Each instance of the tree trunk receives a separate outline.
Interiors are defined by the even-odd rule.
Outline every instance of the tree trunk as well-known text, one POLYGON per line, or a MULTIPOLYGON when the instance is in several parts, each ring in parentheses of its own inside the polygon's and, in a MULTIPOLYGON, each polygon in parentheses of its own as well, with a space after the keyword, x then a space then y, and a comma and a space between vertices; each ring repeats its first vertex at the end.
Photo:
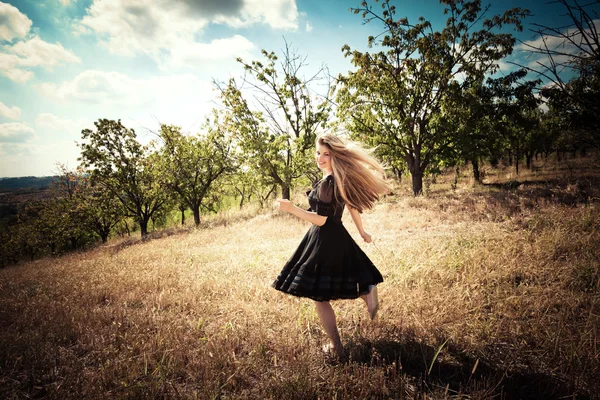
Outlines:
POLYGON ((184 208, 180 208, 181 214, 181 225, 184 226, 185 224, 185 210, 184 208))
POLYGON ((102 232, 100 235, 101 239, 103 244, 107 243, 107 241, 109 234, 108 232, 102 232))
POLYGON ((525 153, 526 159, 526 165, 527 169, 531 170, 532 168, 532 163, 533 155, 525 153))
POLYGON ((149 218, 140 218, 139 223, 140 224, 141 236, 144 237, 148 234, 148 226, 149 218))
POLYGON ((243 187, 243 191, 236 187, 237 193, 239 193, 241 197, 239 205, 239 209, 241 210, 242 209, 246 198, 245 193, 246 193, 246 189, 247 188, 243 187))
POLYGON ((198 227, 200 224, 200 206, 198 205, 194 205, 193 210, 192 208, 193 213, 195 226, 198 227))
POLYGON ((411 155, 407 155, 406 159, 410 173, 411 173, 413 194, 415 196, 419 196, 423 194, 423 172, 419 157, 416 157, 411 155))
POLYGON ((279 186, 281 186, 282 194, 282 198, 285 199, 290 200, 290 188, 288 184, 283 183, 279 186))
POLYGON ((479 166, 478 160, 475 158, 471 160, 473 174, 475 181, 479 183, 481 182, 479 166))
POLYGON ((453 184, 450 186, 452 186, 452 190, 456 190, 458 183, 460 175, 460 166, 457 165, 455 169, 455 175, 453 184))
POLYGON ((423 194, 423 174, 421 171, 415 172, 411 171, 413 195, 415 196, 419 196, 423 194))
POLYGON ((400 183, 402 182, 402 170, 398 168, 394 167, 392 169, 397 181, 400 183))

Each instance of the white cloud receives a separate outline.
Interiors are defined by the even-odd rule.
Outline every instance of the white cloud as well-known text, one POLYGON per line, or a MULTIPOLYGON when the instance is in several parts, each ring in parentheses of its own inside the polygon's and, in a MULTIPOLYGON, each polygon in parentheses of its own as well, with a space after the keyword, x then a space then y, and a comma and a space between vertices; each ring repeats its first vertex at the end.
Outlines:
POLYGON ((160 101, 168 100, 178 103, 182 96, 198 95, 203 92, 210 92, 212 87, 210 83, 200 80, 191 74, 155 77, 144 79, 135 79, 117 72, 108 72, 89 70, 78 75, 71 81, 67 81, 58 85, 50 83, 43 84, 38 86, 42 94, 64 101, 70 101, 119 105, 125 105, 132 107, 151 104, 160 101))
POLYGON ((29 126, 22 123, 4 123, 0 125, 0 143, 21 143, 26 142, 30 139, 34 137, 35 133, 34 129, 29 126))
POLYGON ((61 84, 47 83, 37 86, 43 94, 64 101, 73 101, 91 103, 107 103, 116 102, 120 104, 127 104, 143 102, 145 98, 134 95, 144 89, 144 82, 135 80, 127 76, 117 72, 106 72, 91 70, 78 74, 72 81, 66 81, 61 84))
MULTIPOLYGON (((68 6, 71 2, 71 0, 60 0, 60 3, 64 6, 68 6)), ((77 1, 78 0, 74 0, 75 4, 77 1)))
POLYGON ((305 26, 306 32, 311 32, 313 29, 312 24, 311 26, 310 22, 307 21, 306 24, 306 28, 305 26))
POLYGON ((498 67, 498 72, 503 73, 508 73, 517 68, 515 65, 510 63, 505 60, 507 59, 504 59, 497 61, 496 64, 498 67))
POLYGON ((0 73, 13 81, 22 83, 31 79, 35 74, 28 68, 39 67, 44 67, 49 70, 54 66, 62 62, 80 62, 79 58, 60 44, 51 44, 42 40, 36 35, 25 40, 31 28, 32 22, 14 6, 0 2, 0 41, 12 41, 17 38, 17 43, 0 46, 0 73))
POLYGON ((232 51, 246 50, 253 47, 249 41, 241 36, 216 40, 209 44, 198 42, 198 37, 210 23, 219 23, 237 27, 241 27, 257 23, 264 23, 276 29, 298 29, 298 11, 294 0, 184 0, 175 3, 165 0, 142 3, 132 0, 95 0, 75 30, 79 34, 85 32, 95 32, 100 40, 111 52, 124 55, 145 54, 149 55, 161 66, 182 62, 188 65, 190 59, 198 61, 228 58, 232 57, 232 51), (222 40, 232 47, 222 49, 216 44, 223 44, 222 40), (182 57, 182 51, 191 50, 190 57, 182 57))
POLYGON ((64 140, 46 144, 16 143, 0 143, 0 176, 5 177, 28 176, 43 176, 54 175, 57 171, 56 164, 61 163, 71 167, 78 165, 77 159, 81 152, 73 140, 64 140))
MULTIPOLYGON (((32 145, 28 143, 4 143, 0 142, 0 154, 3 158, 7 158, 11 156, 30 156, 34 153, 32 145)), ((0 176, 10 176, 0 169, 0 176)), ((5 168, 8 170, 12 169, 9 163, 9 168, 5 168)), ((15 163, 11 163, 13 168, 15 163)))
POLYGON ((14 106, 10 107, 10 108, 0 101, 0 117, 8 118, 9 119, 16 120, 20 119, 22 112, 22 110, 18 107, 14 106))
POLYGON ((63 47, 60 43, 52 44, 44 41, 37 36, 35 36, 25 41, 20 41, 11 46, 3 46, 0 50, 0 74, 1 74, 16 82, 22 83, 32 78, 35 74, 28 68, 42 67, 50 71, 55 66, 62 63, 79 63, 81 60, 73 53, 63 47))
POLYGON ((233 60, 237 57, 250 58, 250 53, 254 46, 249 40, 242 36, 236 35, 232 37, 224 39, 217 39, 208 44, 202 43, 177 43, 175 47, 171 48, 171 58, 168 62, 174 65, 183 65, 194 66, 201 65, 207 62, 223 60, 233 60))
POLYGON ((257 23, 265 23, 275 29, 298 30, 298 12, 295 0, 245 0, 239 16, 234 16, 215 18, 214 22, 218 22, 225 23, 233 27, 242 27, 257 23))
POLYGON ((28 125, 20 123, 0 124, 0 176, 39 176, 50 175, 55 172, 55 164, 59 162, 73 167, 78 164, 77 159, 80 154, 80 148, 75 144, 81 130, 90 124, 85 125, 83 120, 74 121, 60 118, 52 114, 42 113, 35 120, 35 129, 28 125))
POLYGON ((23 175, 11 173, 16 169, 20 169, 19 160, 20 157, 32 155, 32 146, 28 143, 4 143, 0 142, 0 176, 4 177, 7 176, 21 176, 23 175), (2 168, 2 163, 6 163, 6 167, 2 168), (8 161, 12 158, 12 162, 8 161))
MULTIPOLYGON (((515 46, 515 50, 527 53, 536 49, 540 49, 543 51, 557 52, 562 54, 553 56, 554 61, 559 64, 568 62, 572 55, 576 55, 583 49, 587 49, 588 46, 584 38, 579 30, 575 28, 571 28, 562 32, 564 36, 568 37, 578 45, 575 45, 561 36, 557 36, 541 35, 532 40, 526 41, 515 46)), ((527 66, 534 68, 540 68, 539 62, 548 66, 548 59, 546 55, 533 53, 530 57, 530 60, 527 66)), ((600 32, 600 19, 596 19, 592 21, 595 30, 600 32)), ((595 36, 588 31, 586 34, 587 38, 595 36)))
POLYGON ((41 113, 35 120, 35 129, 28 125, 20 123, 0 124, 0 176, 39 176, 50 175, 55 172, 55 166, 57 162, 72 166, 78 165, 77 159, 80 154, 80 150, 76 143, 80 131, 92 124, 85 124, 83 120, 75 121, 61 118, 49 113, 41 113))
MULTIPOLYGON (((92 104, 103 111, 101 116, 115 119, 120 117, 130 127, 136 129, 156 126, 157 121, 176 124, 188 129, 202 122, 214 106, 214 95, 212 83, 202 80, 191 74, 162 76, 140 79, 127 76, 117 72, 106 72, 89 70, 80 74, 72 80, 57 84, 48 83, 36 86, 40 93, 60 101, 79 105, 92 104)), ((79 126, 79 131, 90 124, 79 126)), ((44 121, 51 120, 46 117, 44 121)))
POLYGON ((23 14, 15 7, 6 3, 0 2, 0 41, 11 41, 16 38, 22 38, 29 32, 32 22, 27 16, 23 14))
POLYGON ((10 50, 13 53, 20 57, 19 64, 25 67, 35 67, 40 66, 50 70, 56 65, 62 62, 71 63, 80 63, 81 61, 75 54, 70 51, 65 49, 59 42, 52 44, 42 40, 37 36, 25 41, 16 43, 10 50))
POLYGON ((61 134, 73 137, 79 137, 80 131, 86 127, 84 120, 72 120, 60 118, 50 113, 40 113, 34 121, 38 135, 43 136, 46 134, 61 134))

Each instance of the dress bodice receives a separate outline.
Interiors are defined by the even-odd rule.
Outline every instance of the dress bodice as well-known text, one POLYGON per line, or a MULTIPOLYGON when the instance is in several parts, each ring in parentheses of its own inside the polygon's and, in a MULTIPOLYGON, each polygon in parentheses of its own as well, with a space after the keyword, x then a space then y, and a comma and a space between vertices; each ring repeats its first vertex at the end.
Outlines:
POLYGON ((308 199, 311 211, 315 212, 319 215, 329 217, 334 220, 341 221, 344 209, 345 203, 339 199, 336 195, 335 181, 332 175, 328 175, 317 183, 308 194, 308 199))

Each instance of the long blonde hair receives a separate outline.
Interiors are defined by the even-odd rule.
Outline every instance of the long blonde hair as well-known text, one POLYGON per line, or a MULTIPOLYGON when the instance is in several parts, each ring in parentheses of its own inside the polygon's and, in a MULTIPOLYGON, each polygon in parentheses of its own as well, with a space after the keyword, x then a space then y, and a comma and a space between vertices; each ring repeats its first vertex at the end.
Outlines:
POLYGON ((389 192, 390 186, 385 177, 383 165, 365 149, 355 142, 345 142, 337 136, 332 134, 324 134, 317 137, 317 143, 328 148, 331 154, 331 168, 336 187, 335 195, 341 198, 345 203, 361 212, 365 209, 371 209, 380 195, 389 192))

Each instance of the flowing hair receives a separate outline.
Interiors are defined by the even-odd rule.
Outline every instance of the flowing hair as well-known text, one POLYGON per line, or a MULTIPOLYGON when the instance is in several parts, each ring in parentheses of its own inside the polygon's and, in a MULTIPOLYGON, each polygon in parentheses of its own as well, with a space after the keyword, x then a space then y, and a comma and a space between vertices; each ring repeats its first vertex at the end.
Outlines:
POLYGON ((383 166, 376 158, 371 155, 371 151, 365 149, 355 142, 345 142, 337 136, 332 134, 325 134, 317 137, 317 143, 322 146, 326 146, 330 151, 332 172, 336 186, 335 195, 341 198, 345 203, 361 212, 365 209, 371 209, 380 195, 390 191, 390 185, 386 179, 383 166))

